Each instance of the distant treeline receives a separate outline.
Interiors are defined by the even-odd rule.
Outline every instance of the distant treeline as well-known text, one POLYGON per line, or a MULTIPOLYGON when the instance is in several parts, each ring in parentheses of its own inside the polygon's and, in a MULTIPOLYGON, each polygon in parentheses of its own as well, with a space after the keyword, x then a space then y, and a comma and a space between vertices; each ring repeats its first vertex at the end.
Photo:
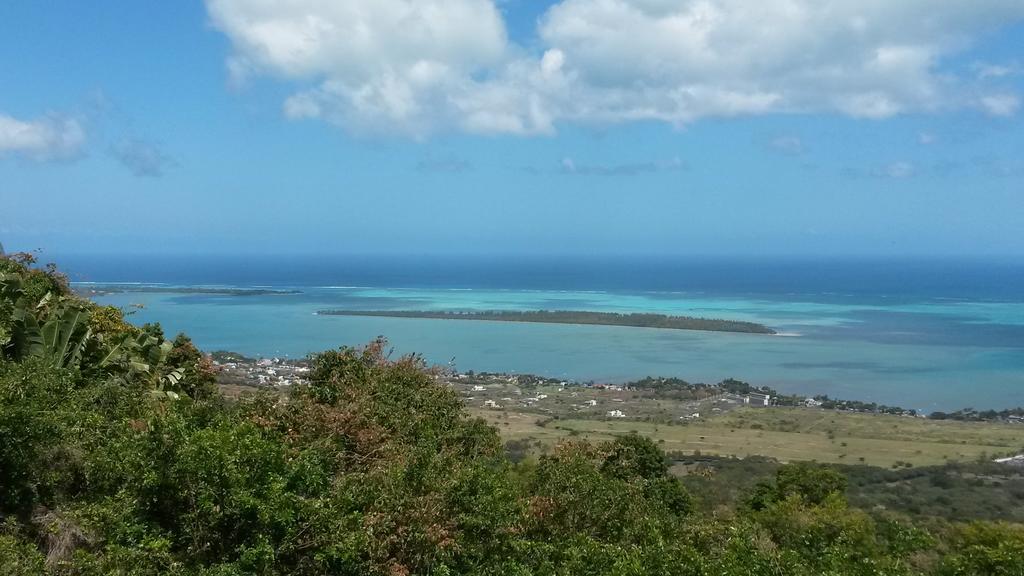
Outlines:
POLYGON ((939 420, 980 421, 992 421, 1024 418, 1024 408, 1018 407, 999 411, 993 410, 978 411, 972 408, 968 408, 949 413, 943 412, 934 412, 929 415, 929 418, 939 420))
MULTIPOLYGON (((626 389, 650 393, 651 397, 682 399, 698 399, 725 392, 742 396, 749 394, 762 394, 771 395, 771 406, 788 407, 807 406, 808 397, 819 403, 814 406, 822 409, 896 415, 918 416, 925 414, 917 410, 865 401, 836 399, 825 395, 804 396, 783 394, 768 386, 756 386, 741 380, 730 378, 714 384, 694 383, 675 377, 647 377, 620 385, 626 389)), ((938 411, 927 414, 927 418, 937 420, 951 420, 981 422, 1004 422, 1019 419, 1024 420, 1024 406, 1001 410, 977 410, 970 408, 949 412, 938 411)), ((555 380, 532 375, 518 377, 529 382, 545 384, 555 380)), ((594 386, 594 382, 570 382, 569 385, 594 386)))
POLYGON ((495 373, 483 371, 477 372, 473 370, 462 373, 472 381, 485 381, 490 378, 513 378, 518 386, 522 388, 531 388, 544 385, 557 385, 565 383, 571 385, 580 385, 577 383, 568 381, 561 379, 535 375, 533 374, 523 374, 495 373))
POLYGON ((730 378, 716 384, 694 383, 675 377, 647 377, 623 384, 623 388, 648 393, 651 397, 664 398, 671 398, 683 400, 704 398, 725 392, 741 395, 745 395, 753 393, 771 395, 774 399, 777 395, 776 391, 767 387, 756 387, 746 382, 730 378))
POLYGON ((639 390, 648 390, 656 392, 703 391, 720 392, 728 392, 741 395, 753 393, 767 394, 777 398, 778 394, 774 389, 767 387, 756 387, 746 382, 731 378, 722 381, 716 384, 694 383, 675 377, 645 377, 645 378, 623 384, 624 388, 639 390))
MULTIPOLYGON (((648 377, 624 384, 626 388, 638 390, 647 390, 662 396, 677 396, 684 394, 727 392, 739 395, 756 394, 771 395, 771 404, 775 406, 806 406, 806 397, 794 395, 784 395, 772 388, 765 386, 758 387, 743 381, 731 378, 713 385, 701 383, 691 383, 679 378, 667 378, 648 377)), ((812 399, 820 403, 820 408, 849 411, 906 415, 917 415, 916 410, 862 401, 833 399, 826 395, 817 395, 812 399)))
POLYGON ((372 310, 325 310, 317 313, 323 315, 410 318, 455 320, 470 320, 570 324, 623 326, 666 329, 713 331, 764 334, 775 334, 775 331, 761 324, 751 322, 646 313, 618 313, 583 311, 398 311, 372 310))
POLYGON ((259 360, 256 358, 249 357, 239 353, 221 350, 210 352, 210 356, 213 361, 219 363, 233 363, 254 364, 259 360))
POLYGON ((279 295, 286 295, 301 294, 298 290, 242 288, 221 288, 187 287, 133 286, 107 285, 78 285, 73 288, 78 294, 89 296, 125 293, 159 293, 182 294, 196 294, 242 296, 279 295))
POLYGON ((820 407, 824 409, 830 409, 863 412, 867 412, 900 415, 918 415, 917 410, 862 401, 833 399, 825 395, 813 396, 814 400, 821 402, 820 407))

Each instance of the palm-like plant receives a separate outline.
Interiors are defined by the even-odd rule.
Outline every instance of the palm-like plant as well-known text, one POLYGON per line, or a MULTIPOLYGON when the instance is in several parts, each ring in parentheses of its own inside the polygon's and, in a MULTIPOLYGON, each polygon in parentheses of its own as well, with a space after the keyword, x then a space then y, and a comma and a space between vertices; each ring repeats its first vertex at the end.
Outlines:
POLYGON ((150 371, 151 367, 163 363, 172 346, 171 342, 159 337, 144 332, 136 336, 129 333, 124 333, 114 336, 110 342, 106 342, 107 347, 97 363, 97 367, 105 369, 119 367, 126 371, 130 371, 146 373, 150 371))
POLYGON ((41 356, 47 360, 50 365, 61 368, 68 367, 77 367, 81 364, 83 353, 91 337, 91 330, 88 324, 89 312, 81 303, 60 303, 50 312, 46 321, 39 330, 42 340, 41 356))
POLYGON ((83 302, 61 297, 54 298, 53 293, 47 294, 35 307, 25 298, 20 278, 15 275, 4 275, 0 280, 0 295, 9 311, 7 341, 2 343, 5 352, 17 360, 32 357, 44 359, 49 365, 56 367, 76 367, 80 364, 86 347, 92 335, 89 326, 89 310, 83 302))
MULTIPOLYGON (((131 375, 151 376, 159 366, 163 366, 174 345, 155 330, 104 332, 94 332, 90 325, 93 307, 90 303, 71 296, 64 296, 48 293, 35 304, 26 296, 21 277, 15 274, 0 274, 0 354, 18 362, 30 358, 42 359, 46 364, 58 368, 75 368, 85 371, 124 376, 131 375)), ((176 391, 185 376, 184 370, 179 367, 171 370, 152 383, 159 391, 176 391)))

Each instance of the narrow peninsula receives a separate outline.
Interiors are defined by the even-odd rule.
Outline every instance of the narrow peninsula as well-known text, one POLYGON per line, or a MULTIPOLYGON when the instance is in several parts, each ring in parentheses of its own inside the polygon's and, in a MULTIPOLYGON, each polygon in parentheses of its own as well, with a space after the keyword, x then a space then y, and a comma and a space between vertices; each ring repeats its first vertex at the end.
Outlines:
POLYGON ((424 311, 398 310, 321 310, 318 315, 406 318, 449 320, 466 320, 590 325, 622 326, 647 328, 764 334, 773 335, 776 331, 764 325, 752 322, 683 316, 674 316, 650 313, 619 313, 584 311, 424 311))
POLYGON ((251 296, 284 295, 292 295, 301 294, 301 291, 292 289, 235 288, 199 287, 182 287, 131 285, 79 285, 73 286, 74 291, 81 296, 86 297, 102 296, 114 294, 129 293, 145 293, 195 295, 251 296))

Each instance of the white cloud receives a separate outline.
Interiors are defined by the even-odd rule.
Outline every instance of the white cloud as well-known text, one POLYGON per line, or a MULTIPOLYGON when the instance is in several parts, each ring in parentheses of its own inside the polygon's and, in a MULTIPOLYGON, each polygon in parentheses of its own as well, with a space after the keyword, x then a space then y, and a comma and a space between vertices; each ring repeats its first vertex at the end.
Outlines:
POLYGON ((541 59, 541 72, 546 77, 552 77, 560 73, 565 60, 564 54, 561 50, 553 49, 545 52, 541 59))
POLYGON ((981 97, 979 101, 983 109, 989 114, 993 116, 1004 117, 1013 116, 1018 110, 1020 105, 1020 101, 1019 97, 1013 94, 1004 93, 1002 94, 995 94, 981 97))
POLYGON ((558 123, 609 123, 651 120, 681 125, 703 118, 778 113, 837 113, 860 118, 885 118, 904 113, 980 108, 994 115, 1013 115, 1018 106, 1015 94, 992 91, 981 83, 1002 73, 993 67, 962 78, 943 68, 944 59, 969 49, 971 42, 1000 26, 1024 18, 1024 3, 1019 0, 948 1, 920 0, 758 0, 561 0, 540 18, 534 52, 508 42, 504 21, 493 0, 206 0, 212 23, 231 39, 234 50, 227 67, 235 80, 259 74, 283 78, 299 86, 283 107, 291 118, 322 118, 356 132, 395 132, 421 137, 442 129, 481 133, 545 134, 553 132, 558 123))
POLYGON ((1021 72, 1021 67, 1018 63, 1002 64, 995 64, 983 62, 976 62, 971 66, 977 77, 982 80, 993 78, 1002 78, 1019 75, 1021 72))
POLYGON ((565 69, 576 72, 589 89, 604 95, 600 103, 607 116, 627 119, 642 117, 682 122, 701 117, 774 112, 838 112, 855 117, 882 118, 913 111, 936 111, 968 105, 970 97, 952 78, 938 70, 942 58, 964 49, 970 40, 1001 23, 1024 18, 1024 3, 1013 0, 986 0, 975 2, 935 2, 931 0, 835 0, 828 2, 805 0, 565 0, 553 7, 542 20, 540 34, 545 44, 564 53, 565 69))
POLYGON ((20 120, 0 113, 0 157, 6 154, 15 154, 38 161, 71 159, 79 154, 86 139, 85 131, 77 120, 53 116, 32 120, 20 120))
POLYGON ((232 40, 235 50, 228 65, 236 81, 252 74, 262 73, 315 84, 287 99, 284 112, 292 118, 320 117, 355 130, 395 130, 413 135, 427 134, 435 125, 456 120, 453 100, 479 90, 473 75, 501 66, 508 49, 504 23, 496 6, 489 0, 207 0, 207 6, 213 24, 232 40))
POLYGON ((935 134, 928 132, 921 132, 918 136, 918 140, 919 144, 926 146, 933 144, 938 140, 937 136, 935 134))
POLYGON ((591 176, 632 176, 649 173, 683 171, 688 167, 678 156, 665 161, 645 161, 615 164, 606 163, 586 164, 580 164, 570 157, 565 157, 560 161, 558 173, 591 176))
POLYGON ((463 71, 494 63, 501 58, 506 47, 504 23, 490 0, 208 0, 207 5, 213 23, 233 40, 238 50, 233 62, 266 70, 290 77, 341 76, 370 80, 385 71, 416 76, 430 69, 463 71))
POLYGON ((898 161, 885 166, 878 174, 878 175, 896 179, 903 179, 911 177, 915 174, 916 171, 914 166, 908 162, 898 161))

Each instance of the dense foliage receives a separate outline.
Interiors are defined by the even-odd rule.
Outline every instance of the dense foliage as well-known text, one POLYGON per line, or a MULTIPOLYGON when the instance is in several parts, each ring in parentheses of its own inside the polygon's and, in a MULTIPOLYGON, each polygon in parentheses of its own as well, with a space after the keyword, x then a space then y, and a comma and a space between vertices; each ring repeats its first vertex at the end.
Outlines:
MULTIPOLYGON (((883 510, 913 519, 919 524, 926 522, 932 527, 941 527, 948 522, 968 520, 996 520, 1024 522, 1024 469, 985 461, 892 469, 865 465, 832 465, 847 478, 846 494, 850 504, 865 510, 883 510)), ((709 512, 722 508, 731 508, 748 500, 758 484, 774 477, 781 465, 773 459, 755 456, 742 458, 670 453, 677 466, 690 472, 683 479, 702 509, 709 512)))
POLYGON ((846 479, 833 470, 805 464, 779 467, 774 477, 753 486, 739 504, 707 513, 670 470, 657 444, 636 435, 599 444, 566 443, 544 457, 513 463, 505 457, 496 430, 465 413, 459 400, 416 356, 390 360, 382 340, 361 349, 345 348, 312 356, 309 382, 286 397, 259 394, 231 403, 216 394, 208 362, 183 335, 167 341, 158 326, 132 327, 117 311, 74 298, 58 276, 9 260, 3 262, 3 333, 0 360, 0 574, 248 574, 619 575, 1020 574, 1024 567, 1024 533, 1018 525, 990 523, 956 526, 936 534, 890 519, 877 519, 846 504, 846 479))

